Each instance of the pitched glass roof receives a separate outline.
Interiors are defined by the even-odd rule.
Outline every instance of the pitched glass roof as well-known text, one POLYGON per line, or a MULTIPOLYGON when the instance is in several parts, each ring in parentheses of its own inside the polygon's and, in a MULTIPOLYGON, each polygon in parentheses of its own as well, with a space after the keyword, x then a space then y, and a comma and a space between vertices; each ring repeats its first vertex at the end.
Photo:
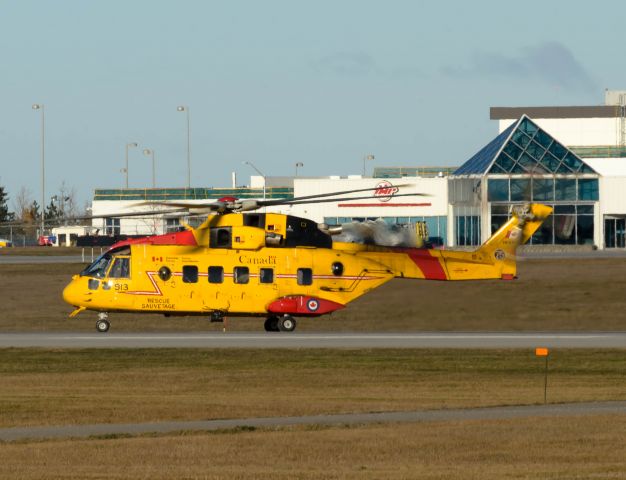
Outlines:
POLYGON ((515 122, 455 171, 453 175, 514 174, 560 174, 597 173, 586 164, 575 154, 539 127, 528 116, 524 115, 515 122))

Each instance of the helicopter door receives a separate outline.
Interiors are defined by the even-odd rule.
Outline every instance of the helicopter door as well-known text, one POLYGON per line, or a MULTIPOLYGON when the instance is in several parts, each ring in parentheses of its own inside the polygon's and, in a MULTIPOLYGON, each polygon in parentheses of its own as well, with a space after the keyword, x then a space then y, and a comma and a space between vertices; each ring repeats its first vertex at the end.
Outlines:
POLYGON ((129 285, 131 277, 131 260, 130 256, 120 255, 113 257, 112 264, 108 272, 108 280, 103 283, 103 290, 111 290, 116 296, 129 290, 129 285))

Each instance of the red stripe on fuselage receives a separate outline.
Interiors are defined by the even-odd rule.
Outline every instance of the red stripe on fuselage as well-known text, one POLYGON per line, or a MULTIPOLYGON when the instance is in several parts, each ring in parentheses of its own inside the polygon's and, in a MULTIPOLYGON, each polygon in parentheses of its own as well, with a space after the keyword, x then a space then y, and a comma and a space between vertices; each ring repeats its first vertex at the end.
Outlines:
POLYGON ((435 280, 447 280, 447 276, 445 271, 442 266, 438 257, 432 257, 430 249, 405 249, 404 251, 423 273, 426 279, 435 280))

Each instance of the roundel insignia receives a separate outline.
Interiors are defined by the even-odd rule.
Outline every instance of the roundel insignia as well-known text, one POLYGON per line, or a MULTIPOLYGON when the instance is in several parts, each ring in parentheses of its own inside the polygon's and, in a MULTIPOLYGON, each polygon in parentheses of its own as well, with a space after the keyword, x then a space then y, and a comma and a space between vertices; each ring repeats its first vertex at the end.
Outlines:
POLYGON ((319 307, 319 303, 318 301, 314 299, 310 299, 307 303, 307 306, 308 310, 313 312, 317 311, 319 307))
POLYGON ((497 260, 504 260, 506 257, 506 255, 504 251, 500 249, 499 249, 494 252, 494 255, 497 260))

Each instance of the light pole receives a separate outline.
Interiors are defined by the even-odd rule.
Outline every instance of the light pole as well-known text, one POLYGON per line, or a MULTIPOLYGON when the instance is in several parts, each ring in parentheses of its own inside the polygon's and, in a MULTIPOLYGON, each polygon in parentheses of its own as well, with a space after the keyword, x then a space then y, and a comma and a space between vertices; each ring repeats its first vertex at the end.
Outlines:
POLYGON ((370 161, 375 159, 375 156, 372 154, 368 154, 363 157, 363 177, 367 176, 366 175, 366 160, 368 160, 370 161))
POLYGON ((248 161, 244 161, 243 163, 252 167, 258 174, 262 176, 263 180, 263 198, 265 201, 266 197, 266 177, 252 162, 248 161))
POLYGON ((41 171, 41 185, 42 189, 41 206, 41 230, 40 235, 44 235, 45 223, 45 113, 44 104, 33 104, 32 109, 41 111, 41 171))
POLYGON ((127 190, 129 188, 129 184, 128 180, 129 178, 128 174, 129 166, 129 147, 138 147, 138 143, 134 142, 130 142, 132 143, 127 143, 125 146, 125 178, 126 180, 125 185, 127 190))
POLYGON ((149 156, 151 156, 152 162, 152 187, 155 188, 156 186, 155 162, 155 153, 154 149, 151 149, 147 148, 143 150, 144 155, 149 156))
POLYGON ((297 178, 298 174, 298 169, 299 167, 303 167, 305 165, 301 162, 297 162, 296 164, 295 162, 295 175, 297 178))
POLYGON ((186 113, 187 127, 187 159, 188 175, 187 188, 190 188, 191 184, 191 177, 190 168, 191 162, 190 139, 190 110, 188 106, 181 106, 183 105, 177 107, 177 111, 186 113))

